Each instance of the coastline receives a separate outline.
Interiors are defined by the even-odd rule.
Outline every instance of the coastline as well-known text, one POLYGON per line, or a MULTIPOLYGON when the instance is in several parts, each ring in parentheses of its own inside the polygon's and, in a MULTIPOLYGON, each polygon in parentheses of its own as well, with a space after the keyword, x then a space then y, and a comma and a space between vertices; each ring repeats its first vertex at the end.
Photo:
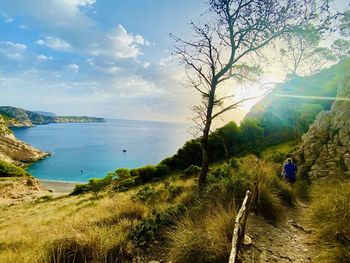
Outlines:
POLYGON ((72 182, 58 181, 42 180, 38 179, 40 183, 45 190, 51 191, 55 193, 66 194, 68 194, 72 192, 75 186, 76 185, 80 183, 81 182, 72 182))

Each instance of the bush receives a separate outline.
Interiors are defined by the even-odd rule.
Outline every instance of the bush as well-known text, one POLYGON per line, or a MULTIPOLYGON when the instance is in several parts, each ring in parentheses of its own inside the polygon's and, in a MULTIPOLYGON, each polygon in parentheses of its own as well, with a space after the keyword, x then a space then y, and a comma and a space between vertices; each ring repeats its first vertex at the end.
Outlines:
POLYGON ((140 184, 143 183, 150 182, 148 181, 159 179, 165 176, 169 173, 169 171, 168 167, 164 164, 160 164, 156 166, 151 165, 147 165, 147 166, 131 170, 130 175, 134 177, 137 177, 136 183, 140 184))
POLYGON ((137 201, 141 201, 145 202, 152 198, 156 193, 155 189, 149 186, 145 186, 139 190, 132 198, 132 200, 137 201))
POLYGON ((0 177, 16 177, 29 176, 30 174, 23 169, 13 164, 8 163, 0 160, 0 177))
POLYGON ((188 178, 192 176, 197 176, 201 170, 202 169, 198 166, 191 164, 191 165, 187 167, 184 171, 183 175, 180 177, 184 178, 188 178))
POLYGON ((187 217, 180 220, 171 230, 167 232, 166 236, 168 240, 171 258, 172 262, 177 263, 185 263, 190 262, 197 263, 204 262, 209 263, 224 262, 228 262, 234 225, 234 220, 235 214, 234 209, 229 209, 227 210, 217 205, 216 208, 207 210, 204 216, 194 219, 187 217))
POLYGON ((186 210, 185 206, 181 204, 176 205, 168 207, 165 211, 158 211, 156 210, 152 211, 151 215, 143 220, 129 233, 128 238, 133 241, 136 245, 140 245, 140 246, 144 245, 148 242, 153 240, 157 238, 159 232, 162 228, 172 226, 181 215, 183 215, 186 210))
POLYGON ((130 176, 130 171, 129 169, 121 168, 119 170, 118 168, 115 172, 115 176, 116 176, 118 180, 122 180, 130 177, 131 175, 130 176))
POLYGON ((170 185, 168 188, 168 200, 166 201, 171 201, 175 199, 178 196, 185 191, 185 188, 183 186, 179 185, 178 186, 176 185, 170 185))
POLYGON ((113 175, 111 174, 110 174, 105 177, 101 179, 99 178, 91 178, 87 184, 77 184, 73 190, 71 194, 72 195, 77 195, 88 192, 91 192, 96 196, 104 189, 109 185, 111 185, 113 179, 113 175))
POLYGON ((132 177, 134 178, 130 178, 122 180, 123 181, 115 180, 113 183, 113 189, 118 192, 122 192, 127 190, 138 185, 137 184, 138 177, 132 177))

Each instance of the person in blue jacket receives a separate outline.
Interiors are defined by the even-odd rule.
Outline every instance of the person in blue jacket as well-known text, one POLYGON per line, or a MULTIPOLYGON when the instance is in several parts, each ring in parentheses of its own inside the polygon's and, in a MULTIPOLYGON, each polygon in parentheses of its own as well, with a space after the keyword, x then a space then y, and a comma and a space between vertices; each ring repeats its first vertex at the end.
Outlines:
POLYGON ((285 180, 291 184, 295 183, 296 179, 297 166, 294 164, 293 163, 291 158, 288 158, 286 163, 284 164, 283 169, 283 174, 285 178, 285 180))

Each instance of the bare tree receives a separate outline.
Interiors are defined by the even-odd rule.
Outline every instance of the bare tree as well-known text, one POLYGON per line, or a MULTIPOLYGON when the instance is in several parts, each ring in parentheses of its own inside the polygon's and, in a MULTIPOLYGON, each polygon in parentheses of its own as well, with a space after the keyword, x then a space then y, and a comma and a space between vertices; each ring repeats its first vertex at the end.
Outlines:
POLYGON ((280 49, 281 56, 280 59, 283 65, 288 72, 293 75, 300 75, 300 71, 305 71, 305 57, 310 56, 310 55, 318 45, 321 39, 319 31, 314 28, 309 28, 305 29, 301 29, 287 34, 283 37, 284 42, 286 46, 280 49))
POLYGON ((205 186, 209 165, 209 158, 208 139, 213 121, 225 112, 236 108, 248 98, 233 101, 234 94, 222 95, 221 91, 224 84, 233 80, 243 81, 252 78, 253 74, 259 72, 259 65, 258 60, 248 61, 252 58, 260 57, 264 48, 277 38, 301 28, 306 28, 312 23, 317 23, 319 15, 326 12, 328 8, 327 0, 322 1, 312 0, 283 0, 279 1, 263 0, 210 0, 208 12, 210 19, 207 23, 191 23, 194 36, 190 41, 171 35, 177 43, 174 52, 185 66, 190 86, 201 95, 202 99, 200 104, 193 108, 196 115, 196 123, 202 134, 201 140, 202 154, 202 167, 199 179, 199 188, 201 192, 205 186))

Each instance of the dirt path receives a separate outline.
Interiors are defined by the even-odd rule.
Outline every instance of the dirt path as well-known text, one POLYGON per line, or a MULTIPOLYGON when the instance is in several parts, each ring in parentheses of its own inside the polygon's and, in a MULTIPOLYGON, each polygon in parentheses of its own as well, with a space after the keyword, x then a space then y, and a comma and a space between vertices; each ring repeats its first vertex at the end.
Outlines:
POLYGON ((296 207, 286 211, 285 216, 280 222, 274 225, 268 223, 260 217, 253 214, 249 216, 247 224, 246 233, 252 238, 252 244, 245 246, 244 258, 243 262, 293 262, 297 263, 312 262, 312 254, 313 247, 309 240, 312 232, 305 227, 305 222, 304 218, 307 207, 305 204, 299 203, 296 207))

